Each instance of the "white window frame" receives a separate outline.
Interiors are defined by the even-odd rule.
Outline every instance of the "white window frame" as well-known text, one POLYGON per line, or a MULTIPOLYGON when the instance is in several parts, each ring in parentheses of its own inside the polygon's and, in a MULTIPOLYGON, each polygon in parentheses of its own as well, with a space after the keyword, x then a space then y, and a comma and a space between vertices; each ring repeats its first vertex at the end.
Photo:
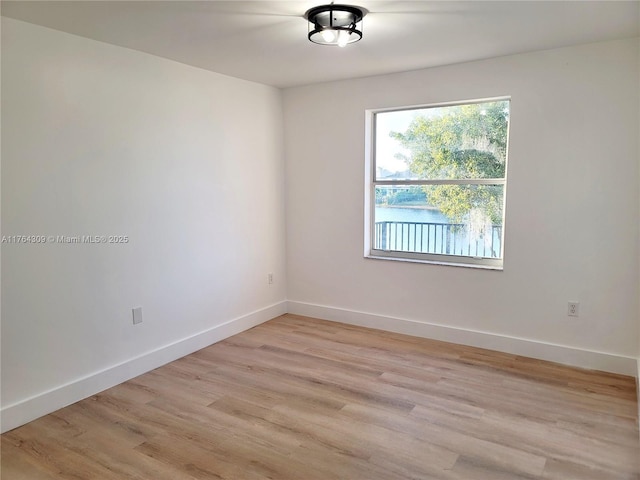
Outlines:
MULTIPOLYGON (((376 180, 375 176, 376 172, 376 115, 379 113, 465 105, 498 101, 511 101, 511 96, 503 96, 470 100, 398 107, 371 109, 365 110, 365 210, 364 254, 365 258, 443 265, 467 267, 494 270, 504 270, 504 253, 506 222, 507 175, 508 168, 510 120, 507 126, 507 151, 504 178, 494 179, 411 180, 376 180), (500 258, 491 258, 440 254, 420 253, 375 249, 375 188, 379 185, 405 185, 410 186, 435 185, 439 184, 490 185, 503 185, 503 216, 500 258)), ((509 103, 509 119, 511 118, 511 103, 509 103)))

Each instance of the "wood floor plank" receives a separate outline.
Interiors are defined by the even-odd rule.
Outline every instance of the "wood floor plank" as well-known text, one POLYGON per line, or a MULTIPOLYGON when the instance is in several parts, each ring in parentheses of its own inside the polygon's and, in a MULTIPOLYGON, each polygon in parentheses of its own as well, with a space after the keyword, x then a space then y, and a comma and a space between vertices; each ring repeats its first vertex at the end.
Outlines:
POLYGON ((636 389, 632 377, 574 368, 514 355, 293 315, 284 315, 2 435, 0 473, 9 480, 93 479, 178 480, 470 480, 640 480, 636 389))
POLYGON ((37 459, 27 454, 22 448, 22 444, 18 441, 12 441, 7 435, 7 439, 3 438, 1 447, 2 459, 2 464, 0 470, 0 478, 9 478, 12 480, 52 480, 60 477, 54 476, 52 472, 37 459))

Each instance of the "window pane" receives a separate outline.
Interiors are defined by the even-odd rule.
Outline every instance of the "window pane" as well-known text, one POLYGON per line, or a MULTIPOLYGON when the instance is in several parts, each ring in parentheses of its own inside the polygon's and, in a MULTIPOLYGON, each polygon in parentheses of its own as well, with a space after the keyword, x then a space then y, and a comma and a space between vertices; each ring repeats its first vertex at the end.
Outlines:
POLYGON ((509 100, 491 102, 376 113, 375 155, 376 163, 376 180, 436 180, 459 179, 504 178, 505 174, 509 107, 509 100))
POLYGON ((502 258, 503 203, 504 185, 433 185, 417 186, 397 185, 393 186, 381 185, 375 187, 375 208, 374 249, 405 252, 465 256, 469 257, 502 258))

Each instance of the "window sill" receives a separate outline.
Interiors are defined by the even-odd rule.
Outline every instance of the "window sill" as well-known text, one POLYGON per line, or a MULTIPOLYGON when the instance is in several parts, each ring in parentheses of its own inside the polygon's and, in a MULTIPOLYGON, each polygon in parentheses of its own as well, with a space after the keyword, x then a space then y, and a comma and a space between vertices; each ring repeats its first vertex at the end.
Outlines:
POLYGON ((388 256, 369 254, 363 258, 368 259, 392 261, 414 263, 429 264, 433 265, 446 266, 470 268, 498 271, 504 271, 503 265, 496 265, 476 264, 460 262, 431 260, 414 258, 409 258, 393 256, 388 256))

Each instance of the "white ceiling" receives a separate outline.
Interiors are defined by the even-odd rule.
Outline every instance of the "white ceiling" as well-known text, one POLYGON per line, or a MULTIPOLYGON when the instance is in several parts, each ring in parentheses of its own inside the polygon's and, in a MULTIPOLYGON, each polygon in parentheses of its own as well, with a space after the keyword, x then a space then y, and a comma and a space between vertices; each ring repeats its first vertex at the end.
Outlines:
POLYGON ((498 2, 470 1, 380 1, 354 0, 353 4, 367 9, 361 41, 343 48, 315 45, 306 40, 307 22, 302 18, 306 10, 327 1, 143 1, 2 1, 2 15, 105 42, 145 52, 209 70, 278 87, 286 87, 356 77, 419 69, 504 55, 640 35, 640 1, 614 2, 571 1, 567 2, 520 1, 498 2))

